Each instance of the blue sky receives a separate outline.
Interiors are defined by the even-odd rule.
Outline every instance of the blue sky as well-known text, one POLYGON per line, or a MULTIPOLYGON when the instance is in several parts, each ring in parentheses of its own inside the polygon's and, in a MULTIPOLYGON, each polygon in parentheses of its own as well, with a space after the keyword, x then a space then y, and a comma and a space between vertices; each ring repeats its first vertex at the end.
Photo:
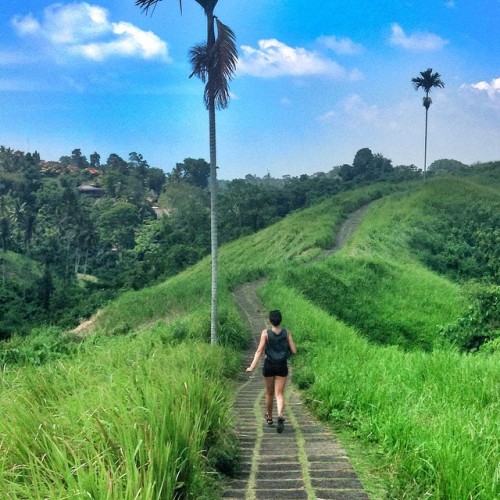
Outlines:
MULTIPOLYGON (((452 158, 467 163, 500 159, 500 0, 352 0, 348 2, 309 0, 220 0, 215 13, 236 32, 240 59, 236 77, 231 84, 232 98, 228 108, 217 114, 219 178, 229 179, 270 173, 274 177, 325 172, 338 165, 351 163, 357 150, 367 147, 399 164, 423 166, 425 110, 422 105, 423 91, 415 92, 410 80, 429 67, 440 73, 446 88, 433 90, 429 117, 428 164, 437 159, 452 158)), ((195 78, 189 80, 188 48, 205 39, 205 17, 195 0, 184 0, 182 16, 177 0, 160 1, 153 15, 144 15, 131 0, 100 0, 85 2, 12 0, 3 4, 0 16, 0 144, 15 149, 40 152, 43 159, 56 160, 78 147, 87 158, 96 150, 104 161, 113 152, 127 159, 130 152, 140 153, 151 165, 169 171, 186 157, 208 159, 208 116, 202 102, 203 84, 195 78)))

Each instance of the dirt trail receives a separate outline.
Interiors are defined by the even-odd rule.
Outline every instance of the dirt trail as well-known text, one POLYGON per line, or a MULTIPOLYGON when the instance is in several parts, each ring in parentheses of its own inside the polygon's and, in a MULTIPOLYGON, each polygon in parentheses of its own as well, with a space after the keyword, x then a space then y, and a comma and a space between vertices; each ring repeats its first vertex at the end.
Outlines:
MULTIPOLYGON (((369 498, 337 439, 327 426, 315 419, 302 402, 298 391, 290 382, 287 388, 286 424, 283 434, 276 433, 276 423, 270 428, 264 420, 264 386, 261 373, 262 360, 251 375, 242 370, 240 381, 234 404, 234 408, 241 453, 241 471, 238 477, 228 483, 222 498, 231 499, 261 500, 268 499, 312 499, 359 500, 369 498)), ((245 353, 244 368, 251 363, 262 329, 267 327, 267 312, 257 296, 257 290, 266 280, 261 280, 243 285, 233 292, 241 312, 254 336, 253 343, 245 353)), ((368 206, 364 206, 350 215, 340 229, 334 247, 324 252, 322 257, 337 251, 354 231, 368 206)))
POLYGON ((321 259, 337 251, 344 245, 347 240, 355 231, 358 225, 364 214, 368 208, 372 204, 370 203, 363 206, 356 210, 355 212, 351 213, 341 226, 338 233, 336 237, 334 246, 330 249, 324 251, 320 256, 321 259))

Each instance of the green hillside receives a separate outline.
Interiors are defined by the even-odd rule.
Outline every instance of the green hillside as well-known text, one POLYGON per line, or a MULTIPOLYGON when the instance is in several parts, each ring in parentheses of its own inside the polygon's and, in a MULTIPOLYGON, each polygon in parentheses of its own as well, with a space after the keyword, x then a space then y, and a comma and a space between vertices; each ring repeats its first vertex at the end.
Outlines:
MULTIPOLYGON (((294 362, 294 378, 318 415, 350 433, 368 455, 377 454, 376 468, 365 462, 364 477, 381 484, 390 498, 497 498, 500 494, 498 475, 500 415, 498 328, 498 320, 475 321, 487 329, 478 352, 464 354, 453 335, 470 312, 471 288, 478 297, 498 298, 498 229, 500 164, 496 162, 463 176, 437 176, 424 183, 402 185, 378 184, 339 194, 307 210, 293 213, 271 227, 223 246, 220 252, 220 347, 209 347, 210 258, 159 285, 123 295, 100 312, 76 337, 85 339, 57 361, 38 367, 8 364, 2 374, 0 441, 1 490, 4 497, 57 498, 78 494, 98 498, 172 498, 176 495, 197 498, 217 498, 216 470, 229 475, 238 462, 231 431, 231 382, 240 369, 239 351, 249 340, 230 290, 238 284, 263 277, 270 278, 261 290, 267 309, 280 308, 300 350, 294 362), (484 214, 478 237, 483 253, 468 252, 467 268, 457 270, 455 249, 446 246, 450 258, 435 264, 432 245, 423 244, 443 234, 458 234, 474 214, 484 214), (323 257, 322 252, 333 245, 335 235, 348 213, 370 203, 360 226, 339 252, 323 257), (476 274, 485 263, 473 264, 479 258, 492 263, 486 276, 476 274), (443 226, 443 212, 450 215, 443 226)), ((14 338, 0 352, 5 360, 24 347, 14 338)), ((488 312, 494 314, 499 303, 494 301, 488 312)))

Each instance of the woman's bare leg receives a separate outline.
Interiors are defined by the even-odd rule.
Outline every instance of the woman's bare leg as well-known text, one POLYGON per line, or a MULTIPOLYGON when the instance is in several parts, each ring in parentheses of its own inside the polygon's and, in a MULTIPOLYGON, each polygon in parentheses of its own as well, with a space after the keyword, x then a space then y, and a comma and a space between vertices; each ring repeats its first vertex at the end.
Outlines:
POLYGON ((273 402, 275 391, 275 377, 264 377, 266 389, 265 402, 266 408, 266 412, 269 418, 272 418, 273 408, 273 402))
POLYGON ((278 417, 283 415, 285 404, 285 400, 284 396, 285 388, 287 377, 282 377, 276 376, 274 382, 274 390, 276 398, 278 417))

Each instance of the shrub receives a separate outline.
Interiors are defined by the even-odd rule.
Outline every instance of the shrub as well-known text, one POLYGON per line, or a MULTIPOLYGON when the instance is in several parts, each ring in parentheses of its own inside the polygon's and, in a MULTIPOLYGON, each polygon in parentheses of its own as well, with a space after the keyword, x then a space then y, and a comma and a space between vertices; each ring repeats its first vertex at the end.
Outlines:
POLYGON ((77 345, 61 332, 61 330, 55 327, 47 327, 32 330, 31 334, 27 336, 22 336, 16 335, 12 337, 7 341, 0 343, 0 365, 3 366, 9 364, 30 364, 35 366, 39 366, 48 362, 53 361, 74 353, 77 349, 77 345))
POLYGON ((476 351, 484 344, 497 341, 500 336, 500 286, 494 285, 487 285, 479 283, 469 284, 468 293, 471 304, 465 314, 454 323, 447 326, 441 329, 440 334, 449 341, 463 351, 476 351))

